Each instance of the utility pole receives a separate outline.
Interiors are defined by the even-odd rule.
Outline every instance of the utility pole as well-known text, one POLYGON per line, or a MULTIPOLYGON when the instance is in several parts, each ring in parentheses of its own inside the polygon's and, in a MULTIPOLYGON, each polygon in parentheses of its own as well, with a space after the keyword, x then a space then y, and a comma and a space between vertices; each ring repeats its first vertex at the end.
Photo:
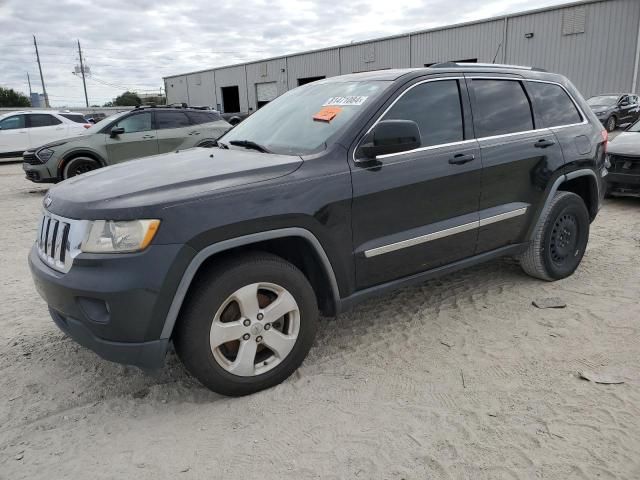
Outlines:
POLYGON ((30 99, 32 94, 32 89, 30 79, 28 71, 27 73, 27 77, 29 89, 30 99))
POLYGON ((33 37, 35 49, 40 75, 43 92, 44 97, 45 101, 45 106, 46 108, 50 108, 49 99, 47 94, 41 66, 40 57, 39 58, 38 48, 35 35, 33 35, 33 37))
POLYGON ((87 109, 89 106, 85 76, 85 71, 83 61, 82 53, 79 40, 78 41, 78 50, 79 54, 80 68, 82 76, 86 105, 87 109))

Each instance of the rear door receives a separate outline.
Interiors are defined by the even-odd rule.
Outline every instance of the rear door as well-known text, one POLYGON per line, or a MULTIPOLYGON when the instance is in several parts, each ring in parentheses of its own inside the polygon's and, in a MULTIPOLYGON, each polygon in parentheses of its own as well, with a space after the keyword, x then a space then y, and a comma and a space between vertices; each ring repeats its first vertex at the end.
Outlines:
POLYGON ((156 136, 156 132, 153 126, 153 120, 151 111, 143 111, 127 116, 116 123, 110 128, 124 127, 125 133, 110 137, 109 133, 105 133, 106 141, 106 148, 108 155, 108 159, 110 163, 116 163, 136 158, 158 154, 158 144, 156 136))
POLYGON ((352 222, 357 288, 364 288, 435 268, 473 255, 477 237, 481 168, 478 145, 471 132, 464 127, 471 124, 468 96, 462 78, 445 77, 432 80, 419 80, 405 89, 376 121, 398 119, 415 121, 420 129, 421 147, 415 150, 379 156, 373 161, 360 160, 356 149, 352 171, 353 199, 353 218, 352 222))
POLYGON ((26 127, 26 120, 24 114, 16 114, 0 120, 0 154, 13 153, 20 154, 29 148, 29 138, 28 131, 26 127))
POLYGON ((545 197, 545 190, 552 172, 563 165, 562 151, 552 130, 535 123, 530 99, 521 79, 512 77, 484 77, 480 75, 469 75, 468 82, 470 88, 475 132, 480 146, 483 166, 482 177, 482 192, 479 209, 480 228, 476 253, 482 253, 524 241, 528 228, 545 197))
POLYGON ((187 148, 195 146, 198 143, 201 133, 191 122, 184 111, 170 110, 164 111, 158 109, 155 113, 159 153, 164 153, 174 151, 179 148, 187 148))
POLYGON ((56 117, 50 114, 27 114, 26 119, 29 132, 30 148, 36 148, 50 142, 68 137, 68 125, 56 117))

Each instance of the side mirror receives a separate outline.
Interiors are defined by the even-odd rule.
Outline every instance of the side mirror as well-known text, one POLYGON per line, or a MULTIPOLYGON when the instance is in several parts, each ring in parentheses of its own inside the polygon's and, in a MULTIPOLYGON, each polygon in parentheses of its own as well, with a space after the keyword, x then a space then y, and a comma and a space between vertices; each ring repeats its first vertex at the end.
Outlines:
POLYGON ((115 127, 111 129, 110 135, 112 138, 125 133, 125 131, 124 127, 115 127))
POLYGON ((377 124, 365 138, 359 149, 362 154, 368 159, 374 159, 380 155, 403 152, 415 149, 421 147, 421 138, 419 128, 415 121, 408 120, 383 120, 377 124))

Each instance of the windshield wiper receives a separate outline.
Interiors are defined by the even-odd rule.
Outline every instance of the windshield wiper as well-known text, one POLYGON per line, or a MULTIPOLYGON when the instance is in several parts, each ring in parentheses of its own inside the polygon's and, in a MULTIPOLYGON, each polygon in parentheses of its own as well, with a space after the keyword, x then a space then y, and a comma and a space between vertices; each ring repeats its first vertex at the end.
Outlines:
POLYGON ((253 149, 263 153, 272 153, 268 149, 261 145, 252 141, 248 140, 232 140, 228 142, 232 145, 241 146, 249 149, 253 149))
POLYGON ((219 141, 216 141, 216 146, 219 148, 223 149, 227 149, 229 148, 228 145, 225 144, 219 141))

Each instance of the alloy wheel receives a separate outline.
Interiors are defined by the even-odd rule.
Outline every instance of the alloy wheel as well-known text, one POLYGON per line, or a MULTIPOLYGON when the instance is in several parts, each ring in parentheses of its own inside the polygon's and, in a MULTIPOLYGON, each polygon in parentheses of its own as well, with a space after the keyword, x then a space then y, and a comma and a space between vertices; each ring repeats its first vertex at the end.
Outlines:
POLYGON ((300 310, 293 296, 285 288, 273 283, 253 283, 239 289, 229 296, 215 314, 210 331, 210 347, 215 360, 227 372, 240 376, 258 376, 274 368, 284 360, 292 350, 296 342, 300 328, 300 310))

